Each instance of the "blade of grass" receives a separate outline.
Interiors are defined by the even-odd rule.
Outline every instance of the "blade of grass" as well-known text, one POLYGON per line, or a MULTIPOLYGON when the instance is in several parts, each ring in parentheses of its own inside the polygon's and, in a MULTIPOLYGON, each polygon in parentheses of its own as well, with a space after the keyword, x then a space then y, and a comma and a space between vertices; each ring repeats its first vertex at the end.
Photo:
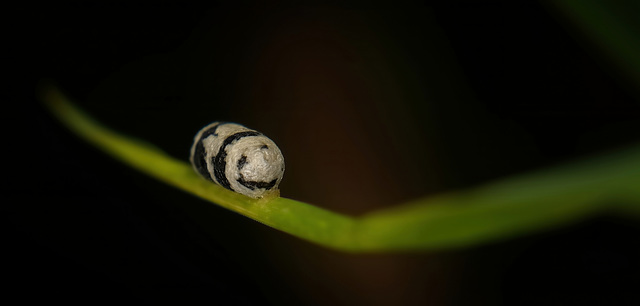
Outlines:
POLYGON ((374 212, 362 218, 358 224, 358 232, 363 236, 356 238, 367 249, 387 249, 430 248, 436 246, 442 248, 468 246, 498 239, 508 238, 540 230, 553 228, 559 225, 579 220, 594 213, 608 210, 623 213, 638 211, 640 199, 640 149, 636 147, 627 151, 600 157, 549 170, 512 178, 467 190, 432 198, 426 198, 395 208, 374 212))
POLYGON ((100 125, 74 106, 54 86, 42 89, 42 99, 54 115, 77 135, 125 163, 163 182, 282 231, 327 247, 350 252, 383 252, 406 250, 423 250, 470 246, 551 228, 574 221, 599 211, 640 212, 640 146, 618 153, 554 169, 509 179, 464 191, 420 199, 403 205, 372 212, 360 217, 345 216, 305 203, 281 197, 257 200, 232 192, 198 177, 189 164, 168 155, 152 145, 116 133, 100 125))
POLYGON ((228 190, 199 177, 188 163, 171 157, 153 145, 118 134, 104 127, 78 109, 56 88, 50 86, 42 89, 42 99, 54 115, 72 131, 82 138, 126 164, 163 182, 265 224, 308 240, 331 247, 342 248, 350 244, 340 239, 343 233, 349 233, 353 223, 352 218, 334 213, 308 204, 279 197, 256 200, 228 190))
POLYGON ((630 76, 637 86, 640 82, 640 31, 639 27, 640 5, 635 1, 592 1, 570 0, 559 0, 546 2, 549 7, 562 12, 562 20, 567 20, 579 28, 586 37, 596 43, 600 49, 607 53, 609 59, 620 69, 630 76))

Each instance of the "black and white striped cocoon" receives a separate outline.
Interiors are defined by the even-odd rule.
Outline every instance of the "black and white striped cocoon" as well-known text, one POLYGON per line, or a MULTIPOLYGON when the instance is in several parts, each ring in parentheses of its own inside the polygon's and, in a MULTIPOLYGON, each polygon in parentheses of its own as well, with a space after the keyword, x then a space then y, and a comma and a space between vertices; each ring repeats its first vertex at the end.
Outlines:
POLYGON ((198 132, 194 139, 193 145, 191 149, 190 160, 195 170, 203 177, 214 182, 223 187, 253 198, 260 198, 277 190, 285 169, 284 158, 280 150, 274 142, 262 134, 238 124, 222 122, 215 122, 206 126, 198 132))

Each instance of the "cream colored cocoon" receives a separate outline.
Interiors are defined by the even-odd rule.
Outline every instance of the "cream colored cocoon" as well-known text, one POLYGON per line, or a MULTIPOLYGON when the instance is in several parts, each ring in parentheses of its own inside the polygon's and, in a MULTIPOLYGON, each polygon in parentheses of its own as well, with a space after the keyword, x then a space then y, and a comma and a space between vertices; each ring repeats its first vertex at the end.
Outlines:
POLYGON ((280 150, 274 142, 262 134, 238 124, 215 122, 201 129, 196 135, 191 151, 190 160, 195 170, 202 176, 226 188, 253 198, 259 198, 277 189, 284 172, 284 159, 280 150))

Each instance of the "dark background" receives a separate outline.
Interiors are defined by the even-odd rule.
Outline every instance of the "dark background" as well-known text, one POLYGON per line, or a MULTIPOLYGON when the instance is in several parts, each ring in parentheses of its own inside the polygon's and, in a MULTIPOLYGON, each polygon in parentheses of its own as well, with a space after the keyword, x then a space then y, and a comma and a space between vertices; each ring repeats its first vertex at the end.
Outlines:
MULTIPOLYGON (((400 50, 390 56, 404 58, 400 69, 390 60, 390 70, 401 75, 395 90, 427 87, 442 76, 441 88, 428 93, 432 103, 424 107, 418 94, 408 94, 410 113, 417 118, 430 111, 440 115, 433 123, 415 125, 436 135, 438 148, 430 153, 440 166, 437 185, 408 185, 406 192, 380 199, 378 207, 423 195, 457 189, 623 147, 638 141, 640 107, 630 82, 605 60, 604 54, 558 14, 536 3, 516 4, 497 1, 474 4, 399 6, 322 5, 278 8, 258 4, 243 8, 218 5, 179 4, 167 1, 145 5, 122 3, 83 4, 72 2, 14 7, 5 27, 5 64, 11 78, 5 91, 4 135, 8 137, 3 215, 3 297, 27 302, 60 301, 70 304, 123 303, 166 304, 384 304, 396 301, 450 305, 534 305, 637 304, 640 298, 636 292, 640 253, 638 221, 611 216, 596 217, 558 230, 466 250, 396 255, 348 255, 321 249, 179 192, 133 171, 72 135, 50 116, 36 98, 38 84, 48 79, 61 87, 82 108, 108 126, 158 145, 176 157, 186 158, 192 135, 209 120, 225 118, 241 122, 263 122, 245 108, 242 91, 259 95, 244 85, 253 62, 244 61, 260 52, 251 49, 272 37, 266 29, 286 28, 287 20, 312 20, 361 18, 384 48, 400 50), (386 276, 367 270, 378 265, 395 267, 398 263, 415 285, 406 290, 387 288, 393 293, 372 301, 376 278, 386 276), (320 271, 364 262, 360 276, 335 280, 320 271), (433 54, 444 54, 442 67, 434 66, 433 54), (359 279, 368 279, 369 272, 376 276, 365 285, 357 286, 359 279), (518 133, 506 129, 493 121, 508 122, 518 133), (442 38, 437 43, 424 38, 425 33, 442 38), (482 136, 470 135, 483 122, 482 136), (476 110, 487 118, 475 120, 476 110), (213 54, 205 59, 201 47, 213 54), (216 110, 212 119, 207 107, 216 110), (433 51, 429 44, 442 44, 433 51)), ((314 197, 294 168, 288 168, 282 195, 355 215, 372 207, 332 207, 329 198, 314 197)), ((283 152, 296 163, 296 150, 285 134, 283 152)), ((265 125, 269 136, 283 132, 277 125, 265 125)), ((276 112, 288 106, 267 106, 267 112, 276 112)), ((319 193, 331 193, 328 186, 319 193)))

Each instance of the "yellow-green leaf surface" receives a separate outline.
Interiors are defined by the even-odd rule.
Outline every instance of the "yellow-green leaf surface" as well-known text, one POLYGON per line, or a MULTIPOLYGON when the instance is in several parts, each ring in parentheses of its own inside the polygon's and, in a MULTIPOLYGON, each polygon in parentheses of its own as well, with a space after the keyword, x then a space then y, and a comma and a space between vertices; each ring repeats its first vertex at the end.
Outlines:
POLYGON ((467 190, 418 199, 412 202, 354 217, 335 213, 310 204, 276 196, 266 199, 255 200, 225 189, 199 177, 187 162, 173 158, 154 146, 116 133, 97 123, 73 105, 53 86, 42 91, 43 99, 53 114, 71 130, 81 137, 124 163, 168 184, 281 231, 327 247, 350 252, 383 252, 413 250, 428 250, 470 246, 551 228, 603 211, 638 214, 640 210, 640 146, 559 167, 488 184, 467 190))

